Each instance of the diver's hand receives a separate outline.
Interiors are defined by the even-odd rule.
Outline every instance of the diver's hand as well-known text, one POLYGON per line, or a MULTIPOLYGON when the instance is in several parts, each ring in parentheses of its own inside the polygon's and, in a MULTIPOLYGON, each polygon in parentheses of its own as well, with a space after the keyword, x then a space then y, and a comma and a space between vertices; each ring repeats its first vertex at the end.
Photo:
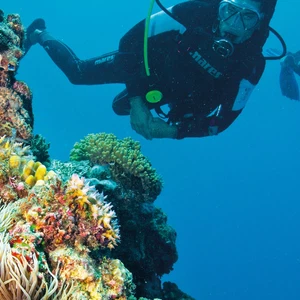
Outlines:
POLYGON ((176 126, 172 126, 166 123, 166 122, 159 118, 153 118, 153 119, 150 125, 150 131, 152 138, 171 138, 175 139, 177 136, 177 128, 176 126))
POLYGON ((130 111, 130 121, 132 129, 136 131, 136 132, 144 137, 149 140, 153 139, 152 138, 150 130, 150 127, 153 120, 153 117, 151 113, 141 97, 134 97, 130 99, 131 110, 130 111))

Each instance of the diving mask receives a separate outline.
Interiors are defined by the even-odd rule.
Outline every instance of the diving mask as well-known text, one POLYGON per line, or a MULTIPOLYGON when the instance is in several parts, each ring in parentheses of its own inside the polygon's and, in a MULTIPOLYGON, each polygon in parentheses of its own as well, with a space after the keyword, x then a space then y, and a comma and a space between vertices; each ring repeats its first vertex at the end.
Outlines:
POLYGON ((231 36, 232 42, 237 43, 241 43, 250 38, 254 31, 258 26, 263 16, 258 10, 257 8, 242 1, 234 0, 224 0, 220 2, 219 8, 220 32, 222 36, 231 36))

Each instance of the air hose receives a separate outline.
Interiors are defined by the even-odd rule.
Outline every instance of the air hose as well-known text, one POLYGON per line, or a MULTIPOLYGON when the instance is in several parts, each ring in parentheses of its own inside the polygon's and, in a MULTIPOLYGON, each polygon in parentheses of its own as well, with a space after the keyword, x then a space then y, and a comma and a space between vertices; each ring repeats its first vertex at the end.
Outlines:
MULTIPOLYGON (((150 5, 147 16, 145 20, 144 42, 143 52, 144 56, 144 65, 146 74, 149 79, 151 75, 149 66, 148 53, 148 37, 149 33, 150 21, 152 13, 155 0, 150 0, 150 5)), ((146 95, 146 100, 150 103, 157 103, 161 100, 163 96, 161 92, 158 90, 150 90, 146 95)))

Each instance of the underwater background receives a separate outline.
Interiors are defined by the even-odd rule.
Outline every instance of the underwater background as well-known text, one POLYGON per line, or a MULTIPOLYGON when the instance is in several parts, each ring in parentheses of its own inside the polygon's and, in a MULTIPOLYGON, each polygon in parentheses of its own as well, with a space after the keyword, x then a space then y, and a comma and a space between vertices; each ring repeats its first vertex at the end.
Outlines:
MULTIPOLYGON (((114 133, 119 139, 129 136, 141 142, 143 152, 150 160, 164 180, 164 190, 155 203, 168 215, 168 222, 177 232, 177 243, 179 259, 171 273, 162 279, 175 282, 185 292, 197 299, 225 300, 300 299, 300 242, 299 238, 300 220, 300 194, 299 187, 300 153, 299 130, 300 103, 286 99, 280 93, 278 81, 280 66, 278 61, 268 62, 264 75, 243 112, 230 128, 216 137, 197 139, 147 141, 131 130, 128 117, 115 116, 111 108, 112 98, 123 89, 123 85, 73 86, 53 63, 41 47, 35 45, 22 61, 17 78, 26 82, 32 90, 35 119, 34 131, 43 135, 51 144, 50 151, 51 157, 65 161, 69 159, 69 153, 75 143, 88 134, 101 132, 114 133)), ((146 1, 69 1, 14 0, 1 3, 1 9, 6 13, 20 13, 23 24, 28 25, 37 17, 45 18, 48 29, 53 35, 67 43, 81 59, 94 57, 117 49, 119 39, 135 24, 146 16, 150 4, 146 1)), ((292 0, 279 0, 271 25, 281 33, 287 44, 289 51, 296 51, 300 49, 298 36, 300 3, 292 0)), ((280 44, 271 36, 265 48, 279 48, 280 44)), ((165 0, 161 2, 166 6, 180 2, 165 0)))

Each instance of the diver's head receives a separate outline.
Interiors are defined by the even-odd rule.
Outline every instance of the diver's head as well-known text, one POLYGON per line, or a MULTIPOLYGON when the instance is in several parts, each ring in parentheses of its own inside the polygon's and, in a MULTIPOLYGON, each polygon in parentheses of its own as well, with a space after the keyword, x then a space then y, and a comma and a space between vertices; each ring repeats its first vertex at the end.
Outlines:
POLYGON ((283 45, 283 54, 278 57, 268 57, 265 59, 277 59, 286 55, 286 46, 283 40, 277 32, 269 26, 269 24, 273 16, 277 2, 277 0, 216 0, 215 4, 216 13, 218 13, 218 21, 214 23, 212 30, 216 38, 213 45, 214 50, 224 57, 228 57, 234 52, 235 44, 240 44, 246 42, 249 53, 258 51, 261 53, 264 45, 270 33, 273 32, 283 45))
POLYGON ((269 23, 274 13, 277 2, 277 0, 221 0, 219 4, 219 27, 221 36, 229 38, 235 44, 242 43, 250 38, 257 29, 262 33, 264 42, 269 34, 269 23))
POLYGON ((219 5, 219 24, 220 36, 230 39, 233 43, 238 44, 242 43, 250 38, 253 34, 260 26, 264 17, 262 10, 262 5, 259 1, 251 0, 222 0, 219 5))

